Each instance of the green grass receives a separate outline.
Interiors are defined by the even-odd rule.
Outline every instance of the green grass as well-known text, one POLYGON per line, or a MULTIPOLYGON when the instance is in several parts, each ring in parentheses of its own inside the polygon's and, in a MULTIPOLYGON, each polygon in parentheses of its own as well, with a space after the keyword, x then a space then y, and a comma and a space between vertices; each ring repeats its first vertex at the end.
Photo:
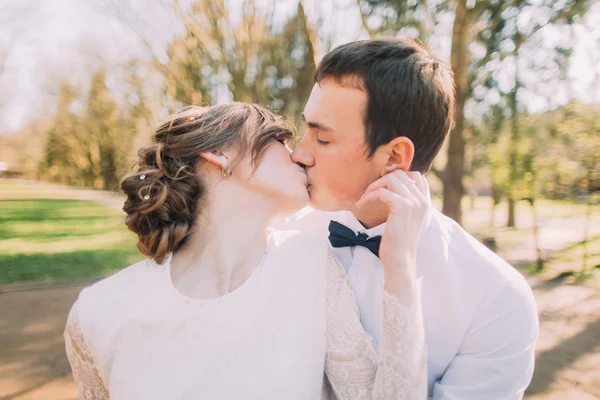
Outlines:
POLYGON ((143 258, 135 247, 136 238, 134 234, 128 231, 123 222, 123 214, 90 201, 68 200, 0 200, 0 284, 6 284, 32 282, 51 282, 55 281, 106 276, 143 258))
MULTIPOLYGON (((80 195, 68 188, 47 183, 0 179, 0 203, 0 284, 35 282, 48 282, 74 279, 104 277, 143 258, 135 247, 136 237, 123 225, 123 212, 106 207, 94 202, 62 199, 80 195)), ((531 210, 525 202, 517 202, 517 228, 504 228, 507 208, 504 202, 495 209, 495 226, 490 228, 490 198, 478 196, 472 208, 468 198, 463 199, 464 227, 471 233, 480 238, 491 236, 495 238, 501 255, 506 256, 506 251, 531 245, 530 256, 534 257, 531 210)), ((581 247, 578 229, 565 229, 565 247, 559 251, 543 252, 546 259, 546 271, 562 272, 567 271, 581 271, 581 247)), ((574 218, 583 221, 585 214, 585 205, 558 201, 542 200, 538 204, 538 216, 543 225, 547 220, 562 220, 567 222, 574 218)), ((585 273, 595 270, 594 266, 600 264, 600 221, 595 210, 590 232, 588 268, 585 273)), ((434 204, 441 209, 441 199, 433 198, 434 204)), ((105 201, 106 193, 98 191, 105 201)))
POLYGON ((596 271, 600 269, 600 237, 593 237, 587 243, 587 257, 586 268, 582 267, 583 243, 576 243, 563 249, 552 256, 546 263, 546 267, 556 271, 572 271, 577 281, 582 281, 593 277, 596 271))

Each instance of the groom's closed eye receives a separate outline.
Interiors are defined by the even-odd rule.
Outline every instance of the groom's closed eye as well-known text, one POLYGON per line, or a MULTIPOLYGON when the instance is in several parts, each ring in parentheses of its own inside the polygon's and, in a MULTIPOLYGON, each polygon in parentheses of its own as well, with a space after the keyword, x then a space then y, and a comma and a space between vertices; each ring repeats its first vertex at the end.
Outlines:
POLYGON ((332 132, 333 130, 329 127, 319 122, 311 121, 307 120, 303 112, 302 117, 303 121, 307 124, 309 131, 315 135, 315 139, 317 143, 321 145, 325 145, 329 144, 329 140, 324 140, 319 134, 322 132, 332 132))
POLYGON ((316 136, 316 140, 317 144, 322 145, 326 145, 330 143, 330 142, 327 137, 329 135, 323 135, 319 133, 316 136))
POLYGON ((313 128, 309 127, 308 132, 309 135, 313 136, 315 140, 318 145, 326 145, 330 143, 327 136, 330 136, 323 132, 322 132, 318 129, 313 128))

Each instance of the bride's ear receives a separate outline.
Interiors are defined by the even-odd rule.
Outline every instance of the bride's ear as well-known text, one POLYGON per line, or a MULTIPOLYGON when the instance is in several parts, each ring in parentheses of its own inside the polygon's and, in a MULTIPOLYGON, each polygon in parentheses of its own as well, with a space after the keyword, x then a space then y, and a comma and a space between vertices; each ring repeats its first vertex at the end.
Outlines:
POLYGON ((217 155, 211 152, 204 152, 200 153, 200 155, 203 159, 207 161, 217 167, 221 170, 228 170, 230 162, 229 163, 229 158, 225 155, 217 155))
POLYGON ((381 175, 384 175, 398 169, 405 171, 409 171, 414 157, 415 150, 413 142, 408 137, 398 137, 390 141, 386 146, 386 153, 388 154, 388 158, 381 175))

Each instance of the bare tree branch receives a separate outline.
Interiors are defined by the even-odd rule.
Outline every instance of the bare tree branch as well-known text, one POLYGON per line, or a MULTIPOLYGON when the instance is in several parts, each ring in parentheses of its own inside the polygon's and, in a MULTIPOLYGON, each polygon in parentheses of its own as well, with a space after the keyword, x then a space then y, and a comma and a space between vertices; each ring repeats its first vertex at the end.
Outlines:
POLYGON ((362 26, 368 34, 371 39, 375 37, 377 33, 377 30, 373 30, 369 28, 367 22, 367 18, 364 13, 360 12, 360 1, 362 0, 357 0, 357 5, 359 8, 359 13, 361 17, 361 20, 362 26))

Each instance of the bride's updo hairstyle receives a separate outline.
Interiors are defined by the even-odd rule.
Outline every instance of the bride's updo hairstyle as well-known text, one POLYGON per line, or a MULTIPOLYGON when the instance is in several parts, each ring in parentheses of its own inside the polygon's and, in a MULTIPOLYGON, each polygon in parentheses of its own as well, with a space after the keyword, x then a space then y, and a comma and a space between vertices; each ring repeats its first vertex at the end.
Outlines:
POLYGON ((199 155, 204 152, 219 154, 228 149, 233 149, 236 156, 230 163, 229 172, 248 154, 253 168, 257 167, 268 145, 275 141, 287 141, 294 137, 293 128, 282 119, 261 106, 251 104, 234 103, 209 107, 193 106, 185 109, 162 124, 152 135, 150 144, 138 151, 139 158, 133 171, 121 180, 120 187, 127 196, 123 209, 127 214, 125 221, 129 229, 138 235, 137 246, 141 253, 161 264, 169 252, 175 251, 182 246, 194 223, 205 189, 199 170, 207 162, 199 155))

